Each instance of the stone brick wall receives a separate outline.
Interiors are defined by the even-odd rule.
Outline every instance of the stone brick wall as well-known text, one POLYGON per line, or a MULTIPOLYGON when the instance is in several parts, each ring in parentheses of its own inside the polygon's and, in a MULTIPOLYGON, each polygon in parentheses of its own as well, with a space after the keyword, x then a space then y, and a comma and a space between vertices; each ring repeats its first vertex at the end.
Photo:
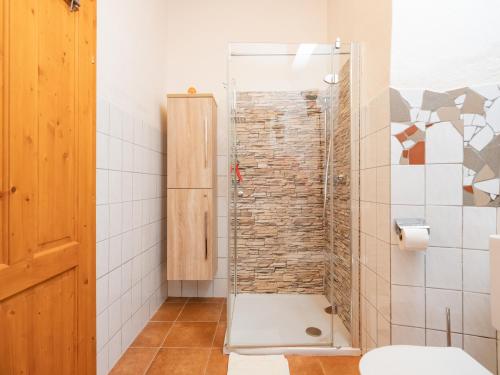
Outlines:
POLYGON ((238 257, 237 262, 238 292, 324 294, 325 263, 324 259, 325 237, 323 219, 324 123, 322 101, 317 92, 288 91, 284 92, 240 92, 237 98, 237 112, 238 158, 243 180, 239 188, 243 191, 243 197, 238 198, 238 257))
POLYGON ((333 297, 333 302, 337 307, 338 314, 348 330, 351 326, 351 280, 352 276, 351 249, 351 114, 350 91, 350 64, 346 63, 343 67, 340 74, 340 82, 335 93, 337 103, 334 118, 333 143, 330 176, 343 176, 343 181, 335 182, 330 186, 328 199, 330 203, 329 208, 333 210, 333 215, 327 215, 327 235, 328 241, 326 262, 333 262, 333 267, 326 267, 327 273, 326 294, 333 297), (333 224, 333 229, 330 233, 330 219, 333 224), (329 244, 333 239, 333 249, 329 244), (332 274, 328 273, 331 268, 332 274))
POLYGON ((334 88, 333 113, 335 125, 334 129, 330 170, 330 176, 344 175, 344 183, 328 187, 326 222, 323 217, 324 189, 324 170, 326 161, 324 93, 291 91, 283 92, 239 92, 237 98, 236 128, 238 141, 238 158, 243 180, 239 187, 244 196, 238 198, 237 209, 238 224, 237 292, 326 294, 337 305, 339 315, 349 330, 351 321, 351 237, 350 183, 351 167, 350 97, 349 63, 341 70, 341 83, 334 88), (330 261, 334 265, 330 273, 330 261))

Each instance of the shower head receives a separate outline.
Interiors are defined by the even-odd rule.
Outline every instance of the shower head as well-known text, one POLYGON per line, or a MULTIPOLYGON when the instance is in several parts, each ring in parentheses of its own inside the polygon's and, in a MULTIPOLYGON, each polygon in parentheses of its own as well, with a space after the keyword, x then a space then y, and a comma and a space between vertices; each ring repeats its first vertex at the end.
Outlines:
POLYGON ((339 80, 338 74, 333 74, 329 73, 331 74, 327 74, 323 79, 324 82, 331 85, 332 84, 336 84, 340 81, 339 80))

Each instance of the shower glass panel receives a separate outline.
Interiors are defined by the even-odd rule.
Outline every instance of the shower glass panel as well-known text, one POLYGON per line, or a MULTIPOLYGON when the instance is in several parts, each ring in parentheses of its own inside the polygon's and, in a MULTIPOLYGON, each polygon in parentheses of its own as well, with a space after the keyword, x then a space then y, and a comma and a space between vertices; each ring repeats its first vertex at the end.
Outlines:
POLYGON ((355 120, 352 115, 353 78, 351 45, 311 44, 231 44, 228 68, 229 166, 228 196, 229 243, 228 328, 225 342, 228 349, 292 347, 352 347, 357 321, 353 321, 353 295, 353 277, 358 277, 352 266, 352 243, 357 241, 357 225, 353 225, 356 207, 354 194, 356 175, 356 135, 351 129, 355 120))

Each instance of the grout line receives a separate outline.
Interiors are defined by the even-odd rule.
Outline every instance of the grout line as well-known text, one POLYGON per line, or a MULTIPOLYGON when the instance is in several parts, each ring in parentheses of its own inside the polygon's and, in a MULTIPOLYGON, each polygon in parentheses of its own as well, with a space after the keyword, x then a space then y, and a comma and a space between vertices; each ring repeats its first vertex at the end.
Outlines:
POLYGON ((155 360, 156 359, 161 348, 159 346, 153 356, 148 365, 145 369, 143 373, 143 375, 146 375, 155 360))

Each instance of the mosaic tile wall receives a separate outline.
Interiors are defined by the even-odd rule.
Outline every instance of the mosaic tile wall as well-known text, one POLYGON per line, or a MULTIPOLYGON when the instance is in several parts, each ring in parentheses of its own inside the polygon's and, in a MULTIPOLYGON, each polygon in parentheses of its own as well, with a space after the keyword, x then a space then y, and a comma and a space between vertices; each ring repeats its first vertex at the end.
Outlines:
POLYGON ((494 374, 498 374, 497 351, 497 331, 492 327, 490 314, 489 235, 500 232, 500 89, 498 84, 480 87, 464 88, 443 92, 424 90, 391 90, 391 135, 386 135, 391 141, 391 223, 397 217, 424 218, 430 226, 430 240, 426 252, 406 252, 399 250, 397 235, 393 228, 391 236, 391 341, 393 345, 401 344, 439 346, 446 346, 446 307, 451 309, 452 345, 462 348, 494 374))
POLYGON ((463 204, 467 206, 500 206, 500 86, 493 85, 474 88, 467 87, 445 92, 436 92, 425 90, 413 90, 401 92, 391 89, 391 116, 392 154, 393 162, 397 160, 399 165, 420 165, 438 162, 463 164, 462 188, 463 192, 463 204))
POLYGON ((325 263, 324 258, 325 239, 323 223, 323 175, 325 146, 323 109, 317 92, 290 92, 240 92, 237 98, 238 120, 236 125, 239 143, 239 164, 243 179, 239 189, 243 191, 243 197, 238 198, 238 292, 273 293, 295 293, 324 294, 325 263))

